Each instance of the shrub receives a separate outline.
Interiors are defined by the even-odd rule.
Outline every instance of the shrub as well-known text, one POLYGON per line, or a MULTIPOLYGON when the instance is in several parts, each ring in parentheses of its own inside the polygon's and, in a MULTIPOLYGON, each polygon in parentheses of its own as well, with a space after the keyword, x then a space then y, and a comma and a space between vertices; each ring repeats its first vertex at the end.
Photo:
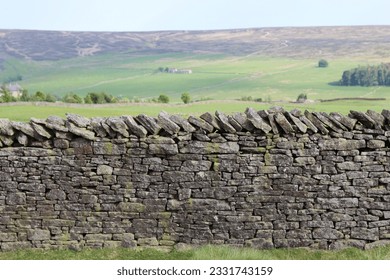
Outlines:
POLYGON ((62 99, 63 102, 68 103, 82 103, 83 101, 83 99, 76 94, 72 93, 69 93, 65 95, 62 99))
POLYGON ((304 103, 307 99, 307 94, 301 93, 297 98, 296 102, 300 103, 304 103))
POLYGON ((328 63, 325 59, 321 59, 320 61, 319 59, 318 66, 318 67, 323 68, 328 67, 329 64, 328 63))
POLYGON ((84 102, 88 104, 99 104, 110 103, 114 103, 118 100, 111 95, 110 95, 103 92, 99 93, 88 93, 86 97, 84 98, 84 102))
POLYGON ((182 99, 183 103, 188 104, 190 102, 191 98, 190 94, 188 93, 183 93, 181 96, 181 101, 182 99))
POLYGON ((46 95, 45 101, 48 102, 56 102, 57 100, 57 98, 53 95, 49 93, 49 94, 46 95))
POLYGON ((167 95, 161 94, 158 98, 158 102, 161 103, 169 103, 169 97, 167 95))
POLYGON ((243 96, 242 98, 241 96, 241 101, 252 101, 253 99, 253 97, 251 96, 243 96))
POLYGON ((38 91, 32 96, 31 100, 34 101, 45 101, 46 99, 46 94, 40 91, 38 91))

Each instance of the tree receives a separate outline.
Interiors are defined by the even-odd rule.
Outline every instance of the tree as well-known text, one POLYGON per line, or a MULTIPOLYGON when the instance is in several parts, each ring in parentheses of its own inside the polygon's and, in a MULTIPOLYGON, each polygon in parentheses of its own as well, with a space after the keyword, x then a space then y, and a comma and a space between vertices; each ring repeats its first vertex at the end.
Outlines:
POLYGON ((0 91, 1 92, 0 99, 0 103, 5 103, 14 101, 13 100, 13 98, 10 92, 5 85, 2 85, 0 91))
POLYGON ((66 94, 63 98, 62 101, 66 103, 82 103, 83 101, 83 99, 76 94, 72 93, 70 93, 66 94))
POLYGON ((84 98, 84 103, 87 104, 92 104, 93 102, 90 94, 86 94, 88 95, 84 98))
POLYGON ((32 101, 36 101, 40 102, 45 101, 46 97, 46 94, 40 91, 38 91, 32 96, 31 100, 32 98, 32 101))
POLYGON ((304 103, 307 99, 307 94, 301 93, 297 98, 296 102, 300 103, 304 103))
POLYGON ((27 102, 31 100, 31 98, 27 90, 25 89, 24 89, 20 98, 20 101, 27 102))
POLYGON ((49 94, 46 95, 45 101, 48 102, 56 102, 57 100, 55 96, 49 93, 49 94))
POLYGON ((190 94, 188 93, 183 93, 181 96, 181 101, 182 99, 183 103, 188 104, 190 102, 191 98, 190 94))
POLYGON ((111 103, 115 103, 117 100, 111 95, 109 95, 103 92, 99 93, 97 93, 91 92, 93 93, 88 93, 86 97, 84 99, 86 104, 98 104, 111 103))
POLYGON ((320 61, 319 59, 318 66, 318 67, 323 68, 328 67, 329 64, 328 63, 325 59, 321 59, 320 61))
POLYGON ((341 84, 347 86, 351 85, 351 71, 347 70, 345 72, 344 70, 342 77, 341 84))
POLYGON ((344 86, 390 86, 390 81, 388 78, 390 71, 390 64, 382 64, 375 66, 360 66, 356 68, 349 70, 344 71, 341 79, 340 84, 344 86))
POLYGON ((169 97, 167 95, 161 94, 158 98, 158 102, 161 103, 169 103, 169 97))

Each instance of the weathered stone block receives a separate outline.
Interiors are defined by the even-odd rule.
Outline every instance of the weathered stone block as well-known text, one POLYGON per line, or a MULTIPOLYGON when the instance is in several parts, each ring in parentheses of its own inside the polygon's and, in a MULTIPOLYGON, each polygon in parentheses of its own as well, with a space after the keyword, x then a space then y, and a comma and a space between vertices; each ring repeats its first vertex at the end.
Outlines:
POLYGON ((221 131, 221 128, 218 121, 217 122, 217 118, 210 113, 208 111, 200 116, 201 119, 205 121, 209 124, 211 125, 216 129, 220 131, 221 131))
POLYGON ((235 154, 239 152, 239 145, 235 142, 217 143, 203 142, 197 141, 193 141, 186 145, 180 148, 180 153, 199 154, 235 154))
POLYGON ((379 240, 379 232, 378 228, 371 228, 373 229, 365 228, 361 228, 357 227, 351 229, 351 238, 357 239, 374 241, 379 240))
POLYGON ((296 156, 295 161, 299 166, 312 165, 316 164, 316 162, 315 158, 311 157, 297 157, 296 156))
POLYGON ((183 164, 180 169, 182 171, 207 171, 211 169, 212 163, 211 161, 202 160, 198 161, 194 160, 187 160, 183 162, 183 164))
POLYGON ((89 124, 90 126, 90 119, 87 118, 83 116, 75 114, 67 113, 66 116, 67 116, 67 120, 71 122, 77 126, 81 128, 86 128, 89 124))
POLYGON ((63 190, 57 189, 52 189, 47 193, 46 198, 50 200, 65 200, 66 198, 66 194, 63 190))
POLYGON ((191 133, 195 131, 196 129, 185 119, 178 115, 171 115, 170 114, 169 119, 178 125, 185 131, 191 133))
POLYGON ((19 193, 9 193, 6 198, 6 204, 9 205, 25 205, 26 203, 26 195, 25 193, 21 193, 17 192, 19 193))
POLYGON ((106 124, 109 125, 112 130, 117 132, 123 136, 124 137, 128 137, 130 136, 128 131, 127 128, 128 128, 124 121, 119 117, 110 117, 106 120, 106 124))
POLYGON ((266 153, 264 157, 264 161, 266 165, 285 166, 291 166, 293 162, 293 157, 287 155, 279 154, 274 154, 266 153))
POLYGON ((99 155, 119 155, 126 154, 127 151, 126 146, 125 144, 115 144, 111 142, 93 142, 92 145, 94 154, 99 155))
POLYGON ((274 246, 272 238, 257 238, 253 239, 247 240, 246 239, 244 247, 248 247, 260 249, 270 249, 274 248, 274 246))
POLYGON ((318 198, 317 200, 318 204, 320 204, 323 209, 331 209, 350 208, 357 207, 359 206, 359 202, 357 198, 318 198))
POLYGON ((69 141, 64 139, 59 139, 57 138, 53 140, 54 144, 54 147, 57 148, 64 149, 68 149, 70 146, 69 141))
POLYGON ((194 181, 194 173, 185 172, 177 171, 165 171, 167 172, 163 172, 162 177, 164 181, 168 183, 185 182, 190 182, 194 181))
POLYGON ((318 146, 323 150, 355 150, 363 148, 367 147, 366 146, 365 140, 349 140, 341 138, 337 139, 323 140, 318 140, 318 146))
POLYGON ((97 241, 101 241, 110 240, 112 239, 112 234, 86 234, 85 236, 85 240, 97 241))
POLYGON ((112 175, 113 171, 113 168, 111 166, 107 165, 99 165, 97 168, 97 175, 112 175))
POLYGON ((7 119, 0 118, 0 134, 3 135, 10 136, 14 135, 14 131, 12 125, 12 123, 7 119))
POLYGON ((0 231, 0 241, 3 242, 13 242, 17 241, 17 234, 15 233, 1 233, 0 231))
POLYGON ((148 151, 149 154, 154 155, 174 155, 178 154, 178 148, 176 144, 149 144, 148 151))
POLYGON ((336 164, 337 168, 342 169, 340 170, 344 170, 355 171, 360 170, 361 166, 361 163, 356 163, 351 161, 347 161, 347 162, 338 163, 336 164))
POLYGON ((77 126, 71 122, 67 121, 69 122, 66 122, 67 127, 70 133, 72 133, 76 135, 84 138, 90 140, 95 140, 95 133, 92 131, 88 130, 84 128, 81 128, 77 126))
POLYGON ((341 232, 335 229, 329 228, 317 228, 313 230, 313 238, 318 239, 340 239, 344 238, 344 234, 341 232))
POLYGON ((27 236, 28 240, 33 241, 39 241, 50 240, 50 232, 49 230, 35 229, 30 229, 32 230, 27 230, 27 236))
POLYGON ((119 205, 119 209, 124 212, 128 212, 141 213, 145 211, 146 207, 144 204, 132 202, 120 202, 119 205))
POLYGON ((175 135, 180 131, 180 127, 170 119, 170 117, 168 113, 162 111, 158 116, 158 123, 165 131, 171 135, 175 135))
POLYGON ((385 147, 385 141, 379 140, 369 140, 367 143, 367 148, 376 149, 385 147))
POLYGON ((249 121, 251 122, 254 127, 263 131, 266 133, 269 133, 272 129, 272 127, 265 122, 255 110, 251 108, 247 108, 245 112, 249 121))
POLYGON ((129 116, 122 116, 122 119, 129 128, 132 133, 140 138, 142 138, 146 137, 147 133, 147 131, 144 127, 137 124, 133 117, 129 116))

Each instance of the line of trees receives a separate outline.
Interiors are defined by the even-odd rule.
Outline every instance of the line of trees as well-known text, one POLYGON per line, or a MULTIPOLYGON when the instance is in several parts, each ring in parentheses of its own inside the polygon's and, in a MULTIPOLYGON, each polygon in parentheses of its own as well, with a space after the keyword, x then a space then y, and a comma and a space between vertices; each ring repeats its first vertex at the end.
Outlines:
POLYGON ((3 85, 0 89, 0 103, 15 102, 19 101, 22 102, 52 102, 61 101, 67 103, 76 103, 97 104, 114 103, 119 102, 117 98, 103 92, 99 93, 88 93, 84 98, 74 93, 69 93, 62 97, 56 96, 49 93, 38 91, 34 94, 30 95, 27 90, 23 90, 22 94, 18 97, 13 96, 9 90, 3 85))
POLYGON ((356 68, 349 70, 344 71, 342 77, 340 81, 340 85, 347 86, 390 86, 390 62, 385 64, 381 64, 376 66, 360 66, 356 68))
MULTIPOLYGON (((23 90, 22 94, 18 97, 13 96, 4 84, 3 86, 0 86, 0 103, 17 102, 54 102, 61 101, 65 103, 75 103, 96 104, 119 103, 128 103, 133 102, 137 103, 141 102, 160 103, 169 103, 170 99, 167 95, 163 94, 159 95, 158 98, 142 99, 135 98, 131 102, 129 99, 121 97, 115 97, 111 95, 104 92, 98 93, 89 93, 84 97, 82 97, 77 94, 73 93, 69 93, 62 97, 56 96, 49 93, 38 91, 34 94, 30 95, 27 90, 23 90)), ((181 100, 186 104, 190 103, 191 97, 189 93, 182 93, 181 100)))

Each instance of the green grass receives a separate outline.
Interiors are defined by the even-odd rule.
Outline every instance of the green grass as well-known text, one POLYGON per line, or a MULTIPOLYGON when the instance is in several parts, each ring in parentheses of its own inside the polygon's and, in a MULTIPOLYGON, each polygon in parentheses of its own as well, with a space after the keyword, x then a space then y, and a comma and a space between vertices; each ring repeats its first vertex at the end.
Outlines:
POLYGON ((194 100, 204 98, 211 98, 217 100, 231 100, 238 99, 243 96, 275 100, 294 101, 300 93, 306 93, 309 99, 327 99, 341 97, 386 97, 390 95, 390 87, 373 88, 369 87, 345 87, 333 86, 328 83, 340 80, 343 71, 362 65, 389 62, 384 59, 366 57, 342 58, 329 59, 329 68, 317 68, 318 59, 303 59, 279 58, 256 56, 238 56, 168 53, 157 55, 117 54, 109 54, 68 59, 57 61, 27 61, 12 59, 6 61, 4 70, 0 72, 0 80, 19 74, 24 77, 20 84, 31 92, 41 91, 61 96, 67 93, 72 92, 84 95, 89 92, 98 92, 103 91, 116 96, 122 96, 130 98, 151 98, 164 94, 168 95, 173 102, 180 102, 180 97, 183 92, 189 92, 194 100), (158 67, 166 67, 189 68, 193 70, 193 74, 187 75, 160 73, 156 72, 158 67))
POLYGON ((97 106, 79 105, 75 106, 67 105, 45 105, 25 104, 11 105, 3 104, 0 108, 0 118, 6 118, 18 121, 27 121, 32 117, 44 119, 51 115, 56 115, 65 118, 65 113, 73 113, 83 115, 87 117, 102 116, 138 115, 142 113, 152 116, 156 116, 163 110, 169 113, 178 113, 187 116, 191 114, 196 115, 200 115, 206 112, 214 113, 217 109, 226 113, 240 112, 244 112, 247 107, 251 107, 259 110, 264 109, 268 109, 273 106, 282 106, 287 110, 291 110, 297 108, 302 110, 330 112, 339 112, 344 114, 348 114, 350 110, 366 111, 368 109, 374 110, 380 113, 382 109, 390 107, 390 100, 382 101, 339 101, 307 104, 303 104, 280 102, 265 103, 234 101, 217 101, 197 102, 186 105, 162 104, 140 104, 135 103, 130 105, 116 104, 105 106, 97 106))
POLYGON ((301 248, 293 249, 283 249, 261 250, 246 248, 238 248, 223 246, 204 246, 199 248, 180 251, 173 250, 169 252, 160 251, 155 249, 145 249, 139 250, 121 248, 109 249, 85 249, 80 251, 62 250, 46 250, 34 249, 5 252, 0 252, 0 260, 390 260, 390 246, 383 247, 379 247, 369 250, 362 250, 355 248, 350 248, 338 251, 314 250, 301 248))

